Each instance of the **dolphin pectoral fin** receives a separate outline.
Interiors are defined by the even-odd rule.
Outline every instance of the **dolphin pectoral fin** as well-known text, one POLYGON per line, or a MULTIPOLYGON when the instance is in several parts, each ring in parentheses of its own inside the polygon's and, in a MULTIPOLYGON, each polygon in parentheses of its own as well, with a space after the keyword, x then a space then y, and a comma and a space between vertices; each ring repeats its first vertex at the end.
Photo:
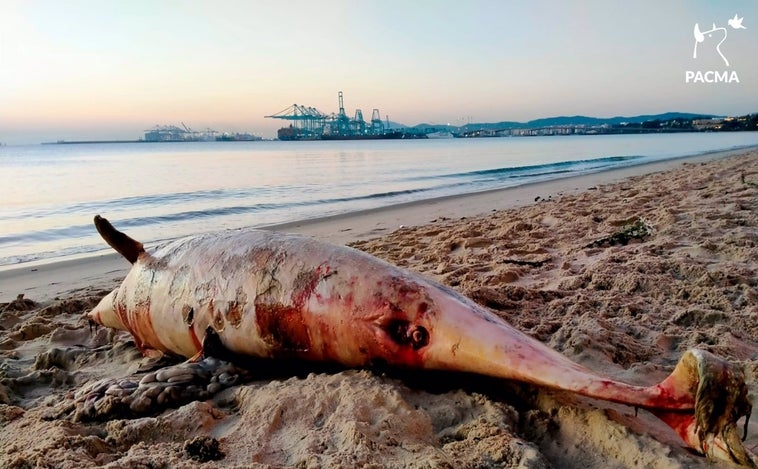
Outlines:
POLYGON ((127 259, 130 263, 134 264, 137 260, 140 254, 145 252, 143 244, 133 239, 127 235, 115 229, 111 223, 106 219, 98 215, 94 216, 94 223, 98 232, 111 247, 127 259))

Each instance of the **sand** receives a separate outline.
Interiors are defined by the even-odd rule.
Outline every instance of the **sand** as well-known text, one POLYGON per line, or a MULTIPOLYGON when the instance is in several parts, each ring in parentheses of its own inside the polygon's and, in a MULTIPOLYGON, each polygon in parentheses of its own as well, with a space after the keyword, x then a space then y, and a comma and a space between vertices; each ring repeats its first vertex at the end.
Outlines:
MULTIPOLYGON (((0 463, 0 467, 197 467, 200 453, 211 459, 201 467, 565 467, 570 468, 709 467, 703 458, 687 451, 669 428, 645 411, 520 384, 471 376, 427 375, 359 370, 289 374, 285 371, 227 389, 209 400, 191 403, 153 416, 94 423, 74 422, 61 411, 80 387, 100 379, 134 375, 144 361, 125 332, 91 331, 79 318, 122 278, 129 264, 111 255, 0 271, 0 463)), ((496 312, 519 329, 593 370, 636 384, 652 384, 664 378, 688 347, 701 347, 744 366, 751 394, 755 395, 758 358, 758 151, 706 156, 508 190, 447 199, 276 227, 355 247, 453 287, 496 312)), ((749 421, 746 447, 758 453, 758 416, 749 421)))

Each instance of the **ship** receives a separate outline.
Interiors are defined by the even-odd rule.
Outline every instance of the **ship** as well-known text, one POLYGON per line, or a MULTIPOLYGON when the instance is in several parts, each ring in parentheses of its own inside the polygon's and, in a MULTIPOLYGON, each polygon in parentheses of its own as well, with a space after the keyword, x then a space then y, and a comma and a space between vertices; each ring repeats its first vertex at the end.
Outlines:
POLYGON ((263 138, 249 133, 228 133, 224 133, 216 136, 215 139, 217 141, 221 141, 228 142, 232 141, 236 142, 241 141, 261 141, 263 138))
POLYGON ((367 134, 345 135, 322 135, 320 139, 323 140, 383 140, 406 139, 423 139, 427 138, 426 134, 414 132, 392 131, 386 131, 385 133, 379 134, 367 134))
POLYGON ((405 132, 397 130, 390 131, 386 131, 380 134, 336 134, 316 132, 310 132, 290 126, 279 129, 277 133, 278 140, 283 141, 303 141, 324 140, 328 141, 351 140, 385 140, 408 139, 422 139, 427 138, 426 134, 413 132, 405 132))

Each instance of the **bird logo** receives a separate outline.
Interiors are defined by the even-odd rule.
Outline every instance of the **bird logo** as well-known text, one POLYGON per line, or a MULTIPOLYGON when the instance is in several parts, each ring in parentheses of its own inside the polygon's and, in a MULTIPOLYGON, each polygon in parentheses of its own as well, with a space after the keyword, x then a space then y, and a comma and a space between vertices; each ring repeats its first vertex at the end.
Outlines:
MULTIPOLYGON (((711 38, 714 33, 723 33, 723 36, 720 42, 716 45, 716 50, 724 61, 726 66, 730 66, 729 61, 722 52, 720 48, 721 44, 725 41, 728 35, 727 28, 725 27, 717 27, 716 23, 713 23, 712 28, 706 31, 701 31, 698 23, 695 23, 693 32, 695 40, 695 45, 693 54, 693 58, 697 58, 698 43, 699 44, 705 41, 706 35, 711 38)), ((729 19, 726 23, 733 29, 747 29, 742 23, 744 17, 740 17, 736 13, 733 18, 729 19)))
POLYGON ((728 25, 732 27, 734 29, 747 29, 746 27, 742 25, 743 18, 737 16, 739 15, 735 14, 734 18, 728 20, 728 25))

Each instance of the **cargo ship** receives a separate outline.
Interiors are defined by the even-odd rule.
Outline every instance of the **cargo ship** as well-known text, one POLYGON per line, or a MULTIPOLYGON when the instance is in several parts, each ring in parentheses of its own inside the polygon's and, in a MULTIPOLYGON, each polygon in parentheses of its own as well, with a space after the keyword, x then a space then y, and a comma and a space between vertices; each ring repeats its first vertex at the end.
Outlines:
POLYGON ((380 134, 376 133, 367 134, 335 134, 319 132, 311 132, 290 126, 279 129, 277 133, 278 140, 283 141, 302 141, 325 140, 329 141, 344 140, 384 140, 407 139, 423 139, 427 138, 426 134, 411 132, 405 132, 397 130, 390 131, 386 131, 380 134))

